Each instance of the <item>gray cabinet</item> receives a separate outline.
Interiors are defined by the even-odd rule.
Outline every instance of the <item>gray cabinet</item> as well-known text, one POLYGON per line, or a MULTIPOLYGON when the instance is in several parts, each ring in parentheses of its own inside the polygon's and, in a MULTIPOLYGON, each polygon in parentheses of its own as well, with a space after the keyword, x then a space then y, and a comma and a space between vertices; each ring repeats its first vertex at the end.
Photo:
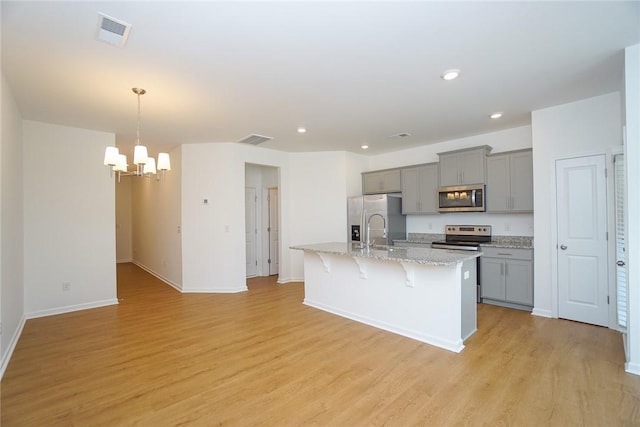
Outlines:
POLYGON ((485 183, 486 177, 486 157, 492 147, 487 146, 482 146, 469 149, 453 151, 444 153, 438 153, 439 157, 439 180, 440 186, 444 186, 474 184, 481 184, 485 183))
POLYGON ((362 173, 362 178, 363 194, 370 194, 393 193, 401 191, 401 180, 400 169, 389 169, 391 170, 386 170, 362 173))
POLYGON ((438 179, 438 163, 423 165, 405 168, 401 170, 402 195, 402 214, 433 214, 438 213, 437 197, 438 179))
POLYGON ((533 176, 532 153, 530 149, 494 155, 487 157, 487 184, 486 188, 487 200, 487 212, 533 212, 533 176))
POLYGON ((488 248, 481 248, 483 255, 480 262, 481 290, 482 302, 526 310, 530 310, 533 305, 533 249, 516 249, 488 248))

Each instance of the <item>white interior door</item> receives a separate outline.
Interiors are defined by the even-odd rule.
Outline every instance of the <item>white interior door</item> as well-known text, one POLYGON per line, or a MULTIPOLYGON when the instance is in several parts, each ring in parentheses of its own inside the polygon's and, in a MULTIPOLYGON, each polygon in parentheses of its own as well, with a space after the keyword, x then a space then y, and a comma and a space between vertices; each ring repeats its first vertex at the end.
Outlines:
POLYGON ((269 275, 279 274, 279 231, 278 188, 269 188, 269 219, 268 223, 269 243, 269 275))
POLYGON ((245 222, 246 244, 246 277, 253 277, 257 275, 257 238, 256 215, 257 201, 256 188, 250 187, 245 187, 245 222))
POLYGON ((559 317, 608 327, 608 302, 606 192, 605 155, 598 155, 556 161, 557 227, 558 302, 559 317))

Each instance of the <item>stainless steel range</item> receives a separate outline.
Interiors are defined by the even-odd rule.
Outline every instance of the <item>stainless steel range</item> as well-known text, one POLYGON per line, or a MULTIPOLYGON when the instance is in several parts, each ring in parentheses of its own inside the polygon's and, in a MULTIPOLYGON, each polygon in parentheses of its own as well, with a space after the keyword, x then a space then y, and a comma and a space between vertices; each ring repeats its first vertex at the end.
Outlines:
MULTIPOLYGON (((481 243, 485 243, 490 242, 492 238, 491 233, 491 226, 487 225, 447 225, 445 228, 445 241, 432 242, 432 248, 441 249, 450 249, 459 250, 478 251, 481 243)), ((477 276, 478 280, 477 287, 477 302, 481 302, 480 263, 477 257, 477 276)))
POLYGON ((432 248, 478 251, 480 243, 486 243, 491 241, 491 225, 445 225, 445 241, 440 241, 432 242, 432 248))

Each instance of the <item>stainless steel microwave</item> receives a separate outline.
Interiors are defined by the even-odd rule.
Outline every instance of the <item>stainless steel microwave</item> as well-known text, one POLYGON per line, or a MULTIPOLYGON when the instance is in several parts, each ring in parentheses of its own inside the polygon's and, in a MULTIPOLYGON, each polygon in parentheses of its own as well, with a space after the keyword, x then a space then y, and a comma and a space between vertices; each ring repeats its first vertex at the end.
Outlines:
POLYGON ((485 197, 485 188, 484 184, 479 184, 475 185, 454 186, 440 187, 438 191, 439 212, 482 212, 486 210, 485 197))

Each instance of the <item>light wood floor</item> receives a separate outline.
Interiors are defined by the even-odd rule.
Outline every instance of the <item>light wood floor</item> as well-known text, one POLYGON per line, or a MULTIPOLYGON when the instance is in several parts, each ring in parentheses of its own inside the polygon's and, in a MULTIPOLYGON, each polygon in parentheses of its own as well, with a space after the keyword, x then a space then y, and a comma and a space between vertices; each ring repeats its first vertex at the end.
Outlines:
POLYGON ((568 321, 539 318, 528 313, 479 304, 478 332, 466 342, 467 347, 459 355, 304 306, 302 283, 276 285, 274 278, 248 280, 250 292, 224 295, 181 294, 131 264, 118 265, 119 305, 28 321, 1 384, 2 426, 104 425, 113 426, 225 425, 442 426, 460 425, 567 426, 605 426, 640 425, 640 377, 625 374, 620 334, 607 329, 568 321))

